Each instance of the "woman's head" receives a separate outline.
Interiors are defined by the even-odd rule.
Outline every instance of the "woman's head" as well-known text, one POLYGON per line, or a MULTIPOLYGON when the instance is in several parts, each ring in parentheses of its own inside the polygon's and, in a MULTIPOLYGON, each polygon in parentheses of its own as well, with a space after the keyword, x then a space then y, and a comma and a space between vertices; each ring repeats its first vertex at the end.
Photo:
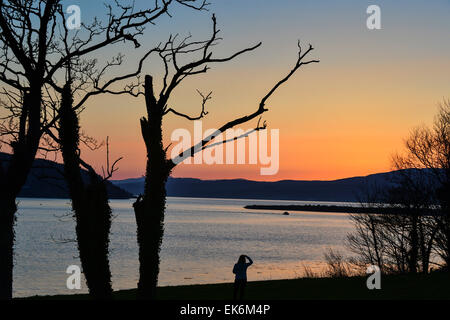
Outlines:
POLYGON ((245 263, 245 255, 241 255, 238 260, 238 263, 245 263))

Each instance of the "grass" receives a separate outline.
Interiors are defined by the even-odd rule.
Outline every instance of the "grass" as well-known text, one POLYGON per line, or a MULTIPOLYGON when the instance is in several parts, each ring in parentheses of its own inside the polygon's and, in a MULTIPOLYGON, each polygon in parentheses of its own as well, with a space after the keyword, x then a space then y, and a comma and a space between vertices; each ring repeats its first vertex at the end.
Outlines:
MULTIPOLYGON (((382 276, 381 284, 382 290, 368 290, 366 286, 366 277, 336 278, 304 278, 288 280, 278 280, 249 282, 246 289, 246 300, 370 300, 423 299, 427 300, 431 299, 450 300, 450 275, 446 273, 434 273, 430 275, 388 275, 382 276)), ((233 284, 229 283, 218 284, 159 287, 158 294, 158 300, 231 300, 233 284)), ((88 295, 80 294, 76 295, 42 296, 29 297, 24 299, 43 300, 84 300, 89 299, 88 295)), ((114 291, 114 298, 118 300, 131 300, 136 299, 136 289, 114 291)))

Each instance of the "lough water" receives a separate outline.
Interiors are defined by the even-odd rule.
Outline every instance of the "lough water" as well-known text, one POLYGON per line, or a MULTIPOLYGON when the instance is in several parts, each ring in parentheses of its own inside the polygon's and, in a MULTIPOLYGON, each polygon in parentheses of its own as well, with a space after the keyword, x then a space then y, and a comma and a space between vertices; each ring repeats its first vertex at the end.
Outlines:
MULTIPOLYGON (((165 232, 161 254, 160 286, 190 284, 229 282, 233 280, 232 267, 240 254, 247 254, 256 262, 248 271, 249 280, 259 280, 301 277, 305 265, 317 271, 323 267, 324 252, 330 248, 346 253, 345 236, 354 230, 346 214, 334 213, 291 212, 287 217, 276 211, 256 210, 250 211, 242 208, 248 204, 337 204, 320 202, 245 200, 224 199, 169 198, 165 222, 165 232)), ((87 292, 84 281, 80 291, 71 291, 66 288, 66 270, 69 265, 79 265, 74 232, 75 225, 71 213, 69 200, 53 199, 19 199, 19 208, 16 229, 14 284, 14 296, 65 294, 87 292)), ((114 217, 112 228, 110 257, 114 290, 135 288, 138 278, 138 261, 135 220, 131 200, 111 200, 114 217)))

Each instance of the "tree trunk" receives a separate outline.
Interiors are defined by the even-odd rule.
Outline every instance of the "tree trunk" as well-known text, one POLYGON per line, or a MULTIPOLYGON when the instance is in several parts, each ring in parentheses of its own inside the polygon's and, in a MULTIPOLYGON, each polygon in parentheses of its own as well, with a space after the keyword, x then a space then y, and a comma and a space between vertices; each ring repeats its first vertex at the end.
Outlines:
POLYGON ((156 289, 158 281, 160 258, 160 251, 164 230, 164 219, 166 199, 165 187, 167 179, 162 176, 158 177, 153 176, 148 183, 148 188, 149 194, 138 199, 134 204, 134 208, 137 226, 137 236, 139 247, 139 258, 140 266, 139 270, 138 295, 140 299, 156 299, 156 289))
POLYGON ((14 232, 14 224, 16 219, 15 214, 17 210, 16 201, 17 196, 25 182, 32 165, 33 160, 36 152, 20 152, 23 150, 16 145, 15 152, 11 157, 10 163, 5 167, 0 163, 0 228, 0 299, 12 299, 13 267, 13 255, 15 235, 14 232))
POLYGON ((418 223, 418 218, 417 214, 413 211, 411 219, 412 220, 411 225, 411 229, 409 237, 410 239, 410 248, 408 256, 408 268, 410 273, 417 273, 417 266, 419 247, 418 240, 418 229, 417 231, 418 223))
POLYGON ((139 251, 140 273, 138 285, 138 296, 142 299, 155 299, 158 279, 160 259, 160 251, 164 230, 164 217, 166 202, 166 183, 171 171, 170 165, 166 158, 166 152, 163 147, 162 138, 162 132, 163 102, 157 102, 153 95, 152 78, 146 75, 145 82, 146 102, 148 118, 141 118, 141 128, 142 134, 147 150, 147 159, 144 194, 137 199, 133 206, 134 208, 137 226, 137 239, 139 247, 139 251))
POLYGON ((15 214, 17 209, 15 201, 15 198, 1 196, 0 201, 0 278, 0 300, 12 299, 13 268, 13 255, 14 233, 14 226, 15 214))
POLYGON ((15 234, 14 233, 15 214, 17 210, 16 202, 16 198, 25 183, 32 166, 38 147, 40 139, 40 108, 41 94, 40 85, 31 88, 29 93, 25 95, 23 105, 24 110, 20 121, 21 127, 18 140, 11 143, 13 153, 7 164, 0 163, 0 299, 12 299, 13 272, 13 259, 15 234))
POLYGON ((438 245, 439 251, 439 255, 443 260, 445 264, 447 271, 450 271, 450 214, 448 210, 443 211, 444 216, 438 217, 439 227, 439 232, 437 236, 438 245))
POLYGON ((375 221, 373 217, 369 215, 368 217, 370 220, 370 230, 372 237, 373 244, 376 257, 377 266, 381 269, 380 270, 384 271, 384 266, 381 260, 381 256, 380 254, 378 240, 377 231, 377 227, 375 223, 375 221))
POLYGON ((441 207, 443 215, 442 220, 441 234, 443 247, 443 253, 442 257, 445 262, 447 271, 450 271, 450 169, 446 169, 446 175, 447 179, 445 184, 443 188, 443 195, 441 199, 441 207))
POLYGON ((105 182, 90 167, 89 174, 89 182, 85 183, 82 178, 79 154, 79 122, 77 114, 72 108, 72 98, 70 84, 65 84, 60 111, 60 125, 59 134, 64 163, 64 172, 72 201, 72 208, 74 212, 76 223, 76 231, 80 260, 90 294, 95 299, 110 299, 112 294, 111 275, 108 256, 109 252, 109 236, 111 224, 111 210, 109 205, 105 182))
POLYGON ((109 263, 109 236, 111 224, 111 210, 108 203, 106 187, 103 181, 94 173, 90 173, 90 184, 82 191, 81 198, 81 203, 73 206, 76 219, 76 231, 81 264, 83 269, 90 294, 94 299, 110 299, 112 294, 111 275, 109 263))

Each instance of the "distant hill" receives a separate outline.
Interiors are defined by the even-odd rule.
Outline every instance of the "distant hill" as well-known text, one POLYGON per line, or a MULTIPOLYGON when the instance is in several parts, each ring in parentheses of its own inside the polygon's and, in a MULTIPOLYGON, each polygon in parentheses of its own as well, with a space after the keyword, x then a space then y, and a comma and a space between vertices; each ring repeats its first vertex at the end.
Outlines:
MULTIPOLYGON (((397 173, 395 171, 384 173, 374 174, 363 177, 355 177, 331 181, 316 181, 286 180, 275 182, 262 182, 239 179, 229 180, 204 180, 189 178, 169 178, 167 185, 167 190, 168 196, 185 197, 250 199, 285 200, 326 201, 346 201, 353 202, 358 201, 361 190, 370 186, 386 187, 391 185, 391 177, 397 173)), ((144 186, 144 178, 134 178, 136 179, 117 180, 112 182, 116 185, 135 195, 142 193, 144 186)))
MULTIPOLYGON (((41 159, 36 159, 33 164, 33 167, 25 185, 19 195, 20 197, 41 198, 69 198, 69 194, 67 185, 62 175, 64 171, 63 165, 52 161, 41 159)), ((128 191, 124 190, 108 181, 107 184, 107 188, 108 194, 111 199, 127 199, 133 196, 128 191)), ((1 165, 6 166, 11 155, 4 153, 0 153, 1 165)), ((88 179, 88 172, 83 169, 82 174, 84 179, 88 179)))

